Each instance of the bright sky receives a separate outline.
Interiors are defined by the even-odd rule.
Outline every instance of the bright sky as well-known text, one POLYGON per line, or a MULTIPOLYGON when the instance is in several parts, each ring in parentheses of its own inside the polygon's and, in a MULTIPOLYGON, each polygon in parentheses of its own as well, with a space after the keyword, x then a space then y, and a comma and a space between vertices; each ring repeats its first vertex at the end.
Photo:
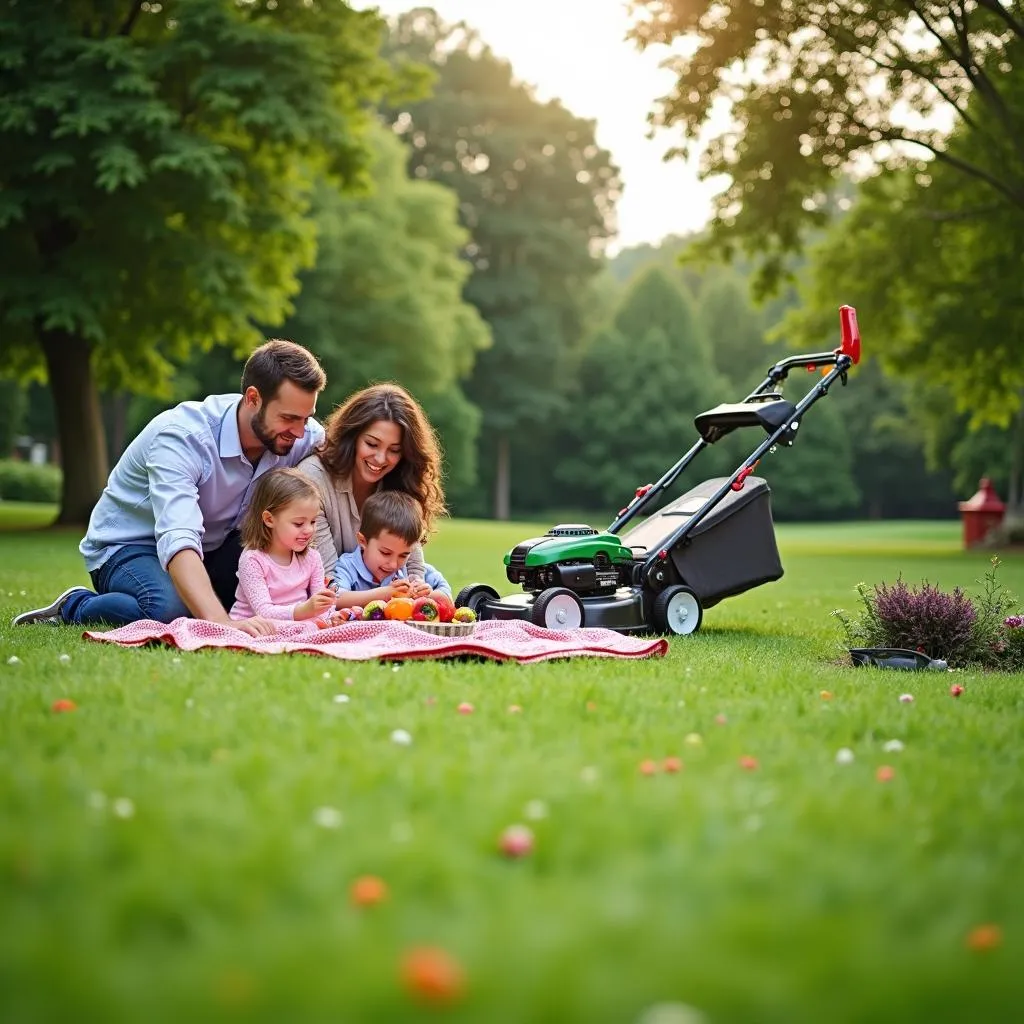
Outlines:
MULTIPOLYGON (((667 234, 684 233, 702 227, 710 217, 712 186, 697 181, 696 169, 678 158, 666 163, 661 159, 673 140, 665 133, 648 140, 646 116, 656 99, 669 91, 674 76, 657 66, 665 51, 641 54, 624 38, 630 23, 625 0, 434 0, 425 2, 420 5, 433 7, 446 22, 465 21, 476 29, 494 52, 511 63, 517 78, 533 86, 541 100, 557 98, 576 115, 597 121, 597 142, 610 151, 625 183, 618 207, 619 237, 615 249, 647 242, 656 243, 667 234)), ((415 0, 363 0, 352 5, 376 8, 389 17, 417 6, 415 0)))

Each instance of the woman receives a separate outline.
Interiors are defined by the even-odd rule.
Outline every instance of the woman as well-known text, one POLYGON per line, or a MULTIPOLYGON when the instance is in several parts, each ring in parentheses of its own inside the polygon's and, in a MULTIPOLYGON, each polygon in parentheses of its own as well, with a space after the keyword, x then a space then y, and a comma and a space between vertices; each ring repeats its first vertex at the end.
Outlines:
MULTIPOLYGON (((366 498, 379 488, 401 490, 415 497, 422 505, 426 535, 432 532, 434 521, 446 511, 441 479, 440 455, 436 438, 423 410, 406 390, 393 383, 374 384, 352 395, 332 413, 325 424, 325 439, 315 452, 296 467, 313 481, 319 491, 321 504, 313 541, 329 577, 340 554, 356 550, 361 508, 366 498)), ((415 545, 406 566, 411 580, 423 582, 424 562, 421 545, 415 545)))

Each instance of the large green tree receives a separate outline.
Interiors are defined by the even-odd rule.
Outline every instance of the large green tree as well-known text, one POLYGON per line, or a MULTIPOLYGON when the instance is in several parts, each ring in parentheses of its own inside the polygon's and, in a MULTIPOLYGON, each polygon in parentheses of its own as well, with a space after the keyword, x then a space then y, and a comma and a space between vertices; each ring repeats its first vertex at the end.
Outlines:
POLYGON ((307 214, 313 180, 323 172, 352 185, 365 165, 366 102, 390 82, 390 71, 378 56, 382 24, 374 13, 355 12, 339 0, 271 4, 247 0, 51 0, 45 3, 11 0, 0 15, 0 343, 5 372, 45 375, 54 396, 64 471, 61 522, 84 521, 105 481, 107 464, 98 396, 99 386, 156 387, 192 346, 224 342, 241 347, 260 341, 256 325, 281 323, 297 288, 297 271, 313 262, 314 228, 307 214))
POLYGON ((391 130, 376 124, 370 136, 373 153, 371 169, 372 187, 363 195, 347 195, 326 181, 316 193, 315 215, 318 231, 318 253, 315 268, 303 274, 294 314, 284 323, 283 334, 300 339, 319 355, 329 378, 328 396, 339 399, 371 380, 394 379, 418 394, 435 393, 454 387, 469 374, 479 351, 490 345, 490 332, 475 307, 463 300, 462 291, 472 267, 459 257, 470 236, 458 223, 456 193, 438 184, 407 177, 406 148, 391 130))
MULTIPOLYGON (((557 474, 578 504, 608 510, 610 518, 632 496, 634 488, 658 479, 696 439, 693 416, 725 398, 725 384, 714 368, 711 354, 687 294, 658 267, 651 267, 629 287, 611 323, 590 343, 579 370, 574 414, 561 424, 557 474)), ((716 451, 703 460, 702 471, 711 475, 726 464, 716 451)))
POLYGON ((516 453, 536 452, 538 439, 550 422, 566 415, 565 378, 573 352, 585 334, 589 280, 599 271, 601 247, 613 228, 613 208, 620 186, 617 170, 595 140, 593 122, 577 118, 556 101, 542 103, 466 25, 446 26, 431 9, 417 9, 397 19, 391 35, 391 53, 396 62, 412 60, 431 64, 437 76, 431 97, 388 110, 394 128, 408 144, 412 175, 448 184, 458 194, 460 217, 473 238, 463 251, 473 270, 464 292, 490 326, 495 344, 480 355, 465 391, 483 414, 481 470, 493 483, 495 516, 506 519, 510 505, 510 466, 516 453))
MULTIPOLYGON (((1005 203, 979 208, 978 186, 946 163, 928 169, 927 188, 920 183, 920 169, 884 173, 864 183, 849 215, 840 218, 815 252, 803 285, 803 309, 792 315, 787 326, 797 335, 817 330, 838 290, 861 311, 862 321, 879 339, 878 351, 889 366, 921 381, 918 419, 925 424, 934 456, 955 470, 987 463, 985 473, 1006 480, 1012 519, 1024 517, 1024 356, 1019 339, 1024 335, 1024 293, 1020 269, 1024 262, 1024 213, 1005 203), (959 434, 981 431, 986 424, 1003 428, 1002 446, 949 437, 951 422, 959 434)), ((975 122, 955 128, 948 144, 949 153, 987 165, 992 156, 982 151, 990 114, 975 96, 969 108, 975 122)), ((1019 75, 1003 89, 1008 107, 1024 116, 1024 79, 1019 75)), ((1024 43, 1014 51, 1024 57, 1024 43)))
POLYGON ((1008 100, 1010 87, 1021 78, 1019 46, 1024 39, 1024 6, 1017 0, 853 0, 791 0, 757 3, 746 0, 635 0, 634 38, 642 45, 671 44, 685 36, 688 45, 669 60, 678 82, 652 113, 652 122, 682 131, 678 152, 689 156, 701 147, 714 111, 728 103, 732 122, 712 139, 701 157, 701 176, 725 175, 728 185, 717 198, 710 247, 728 254, 738 246, 764 260, 768 284, 781 272, 785 256, 800 249, 806 223, 825 223, 828 194, 841 174, 866 161, 880 167, 900 167, 925 155, 978 185, 977 206, 1024 212, 1024 111, 1008 100), (978 129, 970 150, 954 151, 947 143, 951 123, 978 129))

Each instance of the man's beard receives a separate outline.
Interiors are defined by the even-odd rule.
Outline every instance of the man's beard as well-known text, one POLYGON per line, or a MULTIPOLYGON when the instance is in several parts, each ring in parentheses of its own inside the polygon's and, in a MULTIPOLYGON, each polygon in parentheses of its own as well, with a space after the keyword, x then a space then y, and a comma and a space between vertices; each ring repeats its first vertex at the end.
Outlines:
POLYGON ((265 415, 265 408, 261 407, 258 413, 254 414, 250 421, 250 426, 258 440, 262 443, 267 450, 276 455, 280 456, 288 454, 291 450, 294 440, 294 435, 281 435, 272 433, 267 429, 265 415))

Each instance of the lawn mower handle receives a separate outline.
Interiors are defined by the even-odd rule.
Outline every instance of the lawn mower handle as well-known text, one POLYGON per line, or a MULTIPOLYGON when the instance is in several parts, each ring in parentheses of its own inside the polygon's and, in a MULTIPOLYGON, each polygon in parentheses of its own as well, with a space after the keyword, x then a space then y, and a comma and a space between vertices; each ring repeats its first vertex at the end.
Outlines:
MULTIPOLYGON (((824 379, 830 382, 837 376, 844 376, 851 366, 860 362, 861 343, 855 308, 845 305, 840 307, 841 346, 831 351, 796 355, 780 360, 773 365, 760 385, 745 398, 744 402, 752 400, 785 380, 791 370, 798 367, 814 368, 833 364, 836 368, 824 379)), ((681 473, 708 443, 700 438, 656 483, 637 490, 635 497, 622 509, 607 531, 616 533, 674 483, 681 473)), ((799 411, 811 405, 817 398, 806 406, 801 403, 799 411)), ((779 429, 775 436, 780 436, 783 428, 779 429)), ((770 444, 764 446, 765 452, 770 444)))
MULTIPOLYGON (((712 496, 673 533, 659 545, 659 550, 648 554, 640 568, 638 581, 646 584, 665 554, 686 537, 717 505, 733 486, 751 472, 756 463, 778 442, 794 423, 801 421, 806 410, 826 394, 834 380, 845 377, 853 363, 852 355, 839 351, 827 354, 829 360, 835 363, 834 368, 811 388, 782 424, 768 436, 712 496)), ((809 360, 811 356, 797 356, 796 360, 809 360)), ((632 511, 634 515, 640 503, 632 511)))

